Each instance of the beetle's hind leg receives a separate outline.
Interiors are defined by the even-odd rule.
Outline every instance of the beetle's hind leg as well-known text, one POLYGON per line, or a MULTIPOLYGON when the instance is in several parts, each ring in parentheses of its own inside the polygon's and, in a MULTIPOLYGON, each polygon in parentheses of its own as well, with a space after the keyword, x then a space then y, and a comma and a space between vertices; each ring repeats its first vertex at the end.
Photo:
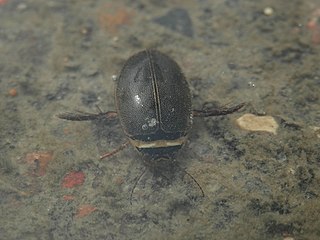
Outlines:
POLYGON ((144 174, 146 173, 147 168, 144 168, 144 169, 138 177, 137 177, 135 182, 131 190, 130 194, 130 198, 129 202, 130 200, 130 205, 132 205, 133 194, 136 187, 139 182, 144 174))
POLYGON ((205 196, 205 194, 201 186, 197 181, 190 173, 183 169, 182 169, 185 174, 191 178, 196 185, 197 185, 201 192, 201 197, 204 198, 205 196))
POLYGON ((246 103, 245 104, 244 102, 237 105, 230 107, 223 106, 221 107, 216 107, 206 108, 204 107, 200 110, 194 110, 192 111, 193 117, 205 117, 214 116, 227 115, 235 112, 241 109, 246 103))
POLYGON ((194 177, 187 171, 183 168, 176 162, 175 161, 175 165, 183 174, 184 172, 183 179, 184 177, 185 176, 189 176, 192 181, 192 182, 196 184, 201 193, 201 197, 204 198, 205 196, 204 190, 203 189, 196 179, 195 177, 194 177))

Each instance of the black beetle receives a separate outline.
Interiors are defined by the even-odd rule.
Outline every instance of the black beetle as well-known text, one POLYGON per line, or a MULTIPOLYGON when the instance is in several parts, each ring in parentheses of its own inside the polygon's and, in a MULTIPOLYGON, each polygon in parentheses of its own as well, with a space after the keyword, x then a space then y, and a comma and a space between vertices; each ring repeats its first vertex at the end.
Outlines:
MULTIPOLYGON (((116 82, 115 91, 115 99, 116 111, 102 112, 97 114, 75 113, 66 113, 58 114, 59 118, 76 121, 92 120, 104 117, 110 119, 119 118, 123 130, 130 142, 137 150, 150 159, 174 158, 175 155, 185 142, 188 133, 192 124, 193 117, 203 117, 225 115, 235 112, 244 106, 244 103, 228 108, 224 107, 199 110, 192 110, 191 95, 187 82, 178 64, 170 57, 156 50, 144 50, 133 55, 126 61, 116 82)), ((125 143, 115 150, 99 157, 102 158, 110 156, 124 148, 129 143, 125 143)))
POLYGON ((171 158, 176 151, 180 149, 190 128, 192 123, 191 100, 191 94, 186 80, 177 63, 166 55, 154 50, 147 50, 138 53, 127 60, 119 76, 115 90, 115 97, 116 107, 122 128, 130 140, 131 144, 140 152, 155 159, 162 158, 171 158))
MULTIPOLYGON (((58 115, 59 118, 76 121, 93 120, 101 118, 112 120, 118 117, 120 121, 123 131, 129 140, 113 151, 100 156, 101 159, 112 155, 126 147, 129 142, 148 160, 172 159, 185 142, 188 133, 192 124, 193 117, 203 117, 225 115, 235 112, 244 106, 244 102, 229 108, 223 107, 198 110, 192 110, 191 95, 187 82, 178 64, 170 57, 156 50, 144 50, 132 56, 126 61, 116 82, 115 91, 115 99, 116 111, 101 112, 97 114, 83 113, 63 113, 58 115)), ((201 187, 193 177, 187 171, 182 170, 194 180, 201 190, 203 196, 205 195, 201 187)), ((143 172, 138 179, 131 192, 130 203, 133 191, 143 172)))

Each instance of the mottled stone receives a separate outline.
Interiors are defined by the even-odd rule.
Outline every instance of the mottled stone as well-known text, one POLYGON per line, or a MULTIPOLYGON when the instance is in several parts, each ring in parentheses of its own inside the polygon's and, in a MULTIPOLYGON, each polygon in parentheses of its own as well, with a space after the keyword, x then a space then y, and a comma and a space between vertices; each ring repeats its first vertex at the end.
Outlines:
POLYGON ((193 30, 191 18, 186 10, 182 8, 175 8, 171 10, 166 14, 160 17, 154 19, 154 23, 155 22, 161 25, 174 31, 176 31, 188 37, 193 37, 193 30))

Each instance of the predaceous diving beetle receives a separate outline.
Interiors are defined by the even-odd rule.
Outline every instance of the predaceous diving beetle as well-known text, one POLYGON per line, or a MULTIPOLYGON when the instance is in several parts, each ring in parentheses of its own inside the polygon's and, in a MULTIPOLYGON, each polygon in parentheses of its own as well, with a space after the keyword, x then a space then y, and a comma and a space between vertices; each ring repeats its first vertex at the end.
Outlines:
MULTIPOLYGON (((58 114, 58 117, 63 119, 77 121, 93 120, 101 118, 106 118, 111 120, 118 117, 124 132, 130 142, 137 150, 150 159, 173 158, 185 141, 192 124, 193 117, 203 117, 225 115, 235 112, 244 106, 244 103, 228 108, 224 107, 199 110, 192 110, 191 95, 187 82, 178 64, 170 57, 156 50, 144 50, 130 57, 125 63, 116 82, 115 91, 115 99, 116 111, 101 112, 97 114, 75 113, 66 113, 58 114)), ((114 151, 101 156, 101 158, 107 157, 124 148, 128 143, 122 145, 114 151)))
MULTIPOLYGON (((191 95, 187 82, 178 64, 170 57, 156 50, 144 50, 130 57, 125 63, 116 82, 115 91, 115 99, 116 111, 102 112, 97 114, 77 113, 63 113, 58 115, 59 118, 76 121, 93 120, 101 118, 106 118, 109 120, 119 118, 123 131, 133 146, 148 159, 152 160, 167 159, 173 159, 175 155, 185 142, 194 117, 205 117, 231 114, 244 106, 244 103, 228 108, 224 107, 198 110, 192 110, 191 95)), ((100 158, 107 157, 116 153, 128 145, 128 141, 114 151, 104 154, 100 158)))

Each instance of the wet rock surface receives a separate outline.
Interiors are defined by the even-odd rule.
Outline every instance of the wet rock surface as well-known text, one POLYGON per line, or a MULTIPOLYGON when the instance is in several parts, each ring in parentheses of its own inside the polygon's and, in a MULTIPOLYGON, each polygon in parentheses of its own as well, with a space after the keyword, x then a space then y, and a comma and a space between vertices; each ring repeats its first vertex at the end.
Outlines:
POLYGON ((217 0, 199 1, 96 1, 80 0, 76 1, 9 0, 0 2, 0 110, 0 239, 254 239, 319 239, 320 183, 320 141, 319 137, 320 109, 319 87, 320 83, 320 3, 316 0, 305 1, 295 0, 289 2, 272 0, 252 1, 217 0), (179 63, 188 81, 193 94, 193 106, 198 109, 205 103, 223 106, 234 103, 247 102, 246 108, 232 115, 195 120, 188 141, 176 158, 177 165, 167 165, 154 169, 147 167, 141 156, 130 146, 108 159, 99 160, 100 155, 116 148, 126 140, 118 121, 99 120, 90 122, 71 122, 58 119, 55 115, 67 111, 99 112, 96 105, 104 111, 114 110, 114 80, 128 57, 144 48, 155 48, 169 55, 179 63), (261 117, 271 116, 278 126, 275 134, 239 127, 235 121, 246 113, 261 117), (201 197, 200 185, 206 196, 201 197))

